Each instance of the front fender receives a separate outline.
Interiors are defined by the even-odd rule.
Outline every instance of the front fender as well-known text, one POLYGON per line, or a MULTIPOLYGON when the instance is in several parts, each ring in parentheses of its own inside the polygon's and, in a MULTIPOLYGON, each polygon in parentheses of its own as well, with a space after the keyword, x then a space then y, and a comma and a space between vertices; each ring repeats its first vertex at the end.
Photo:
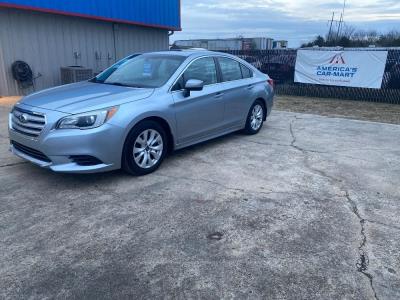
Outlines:
POLYGON ((110 121, 111 124, 123 128, 123 135, 121 139, 120 150, 122 156, 123 146, 127 137, 130 132, 137 124, 145 119, 152 118, 159 118, 165 121, 169 126, 173 139, 175 140, 176 127, 174 109, 174 103, 170 97, 161 97, 157 99, 150 98, 121 105, 118 111, 110 121))

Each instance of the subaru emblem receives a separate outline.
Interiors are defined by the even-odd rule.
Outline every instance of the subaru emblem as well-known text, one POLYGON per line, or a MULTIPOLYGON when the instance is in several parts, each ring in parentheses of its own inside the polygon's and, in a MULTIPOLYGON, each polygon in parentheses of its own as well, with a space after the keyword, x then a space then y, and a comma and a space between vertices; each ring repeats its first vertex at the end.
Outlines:
POLYGON ((27 114, 24 113, 20 115, 19 118, 20 122, 24 123, 28 122, 29 118, 27 114))

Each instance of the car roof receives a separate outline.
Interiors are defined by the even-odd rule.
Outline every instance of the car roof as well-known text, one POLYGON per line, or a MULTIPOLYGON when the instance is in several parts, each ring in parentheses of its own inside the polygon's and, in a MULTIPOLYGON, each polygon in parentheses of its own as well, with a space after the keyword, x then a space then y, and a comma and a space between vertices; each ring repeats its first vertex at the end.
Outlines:
POLYGON ((211 51, 204 49, 205 50, 193 49, 189 49, 187 50, 178 50, 160 51, 150 52, 138 53, 139 55, 142 54, 156 54, 163 55, 180 56, 185 58, 185 60, 189 58, 196 59, 194 58, 205 56, 216 56, 227 57, 236 60, 240 61, 240 63, 245 65, 251 69, 254 71, 252 72, 256 72, 259 70, 251 64, 237 56, 222 52, 211 51))
POLYGON ((231 55, 226 53, 221 52, 217 52, 205 50, 169 50, 171 51, 167 51, 149 52, 152 54, 171 55, 178 56, 189 57, 206 56, 204 55, 211 56, 226 56, 235 57, 231 55))

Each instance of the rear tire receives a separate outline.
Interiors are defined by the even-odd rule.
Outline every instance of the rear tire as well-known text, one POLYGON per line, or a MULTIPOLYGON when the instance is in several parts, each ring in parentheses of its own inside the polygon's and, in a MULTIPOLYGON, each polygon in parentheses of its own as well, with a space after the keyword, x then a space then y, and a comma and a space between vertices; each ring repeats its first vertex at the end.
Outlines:
POLYGON ((148 120, 150 121, 144 121, 136 125, 129 134, 125 142, 122 160, 122 168, 127 172, 133 175, 140 176, 149 174, 158 169, 164 159, 167 152, 168 144, 166 132, 160 124, 154 121, 148 120))
POLYGON ((251 135, 257 134, 261 129, 263 125, 265 116, 266 114, 265 107, 264 103, 260 100, 256 100, 251 107, 246 121, 246 125, 244 131, 246 134, 251 135))

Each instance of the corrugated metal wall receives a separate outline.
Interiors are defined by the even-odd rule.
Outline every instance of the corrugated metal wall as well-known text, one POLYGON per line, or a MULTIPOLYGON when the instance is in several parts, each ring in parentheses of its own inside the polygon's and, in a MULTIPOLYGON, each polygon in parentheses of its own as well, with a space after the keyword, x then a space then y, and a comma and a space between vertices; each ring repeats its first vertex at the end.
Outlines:
MULTIPOLYGON (((35 76, 42 75, 35 80, 35 89, 39 90, 61 84, 60 73, 60 66, 80 65, 92 68, 94 72, 98 72, 113 64, 115 60, 136 52, 162 50, 168 49, 169 38, 167 30, 142 27, 133 25, 117 24, 80 18, 11 9, 0 8, 0 47, 2 51, 5 71, 7 78, 7 86, 5 91, 0 90, 0 94, 7 95, 15 95, 22 94, 11 74, 11 64, 16 60, 26 61, 31 67, 35 76)), ((28 90, 24 93, 33 92, 28 90)))
POLYGON ((169 50, 169 39, 168 32, 164 30, 160 30, 149 28, 142 28, 134 26, 123 24, 116 24, 114 27, 116 46, 116 52, 117 60, 127 56, 133 52, 142 52, 160 50, 169 50))
POLYGON ((5 96, 6 92, 4 91, 8 90, 7 80, 6 75, 4 63, 2 52, 1 46, 0 49, 0 97, 2 94, 2 90, 5 96))

